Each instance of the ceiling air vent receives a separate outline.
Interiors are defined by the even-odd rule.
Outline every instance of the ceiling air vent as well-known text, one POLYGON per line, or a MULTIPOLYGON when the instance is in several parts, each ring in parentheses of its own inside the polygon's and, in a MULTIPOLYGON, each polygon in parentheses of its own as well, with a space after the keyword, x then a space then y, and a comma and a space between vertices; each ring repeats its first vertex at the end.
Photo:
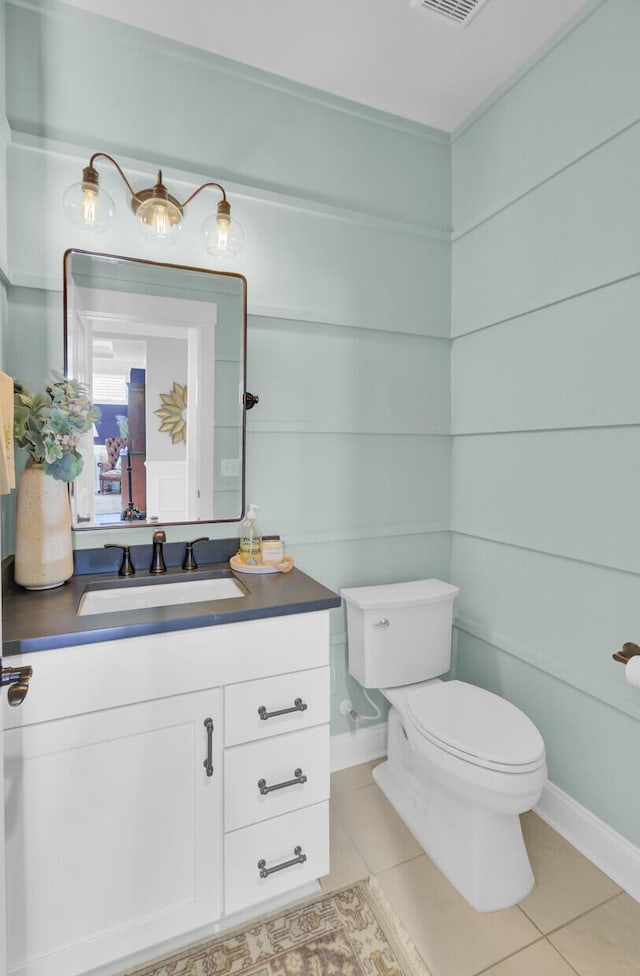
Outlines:
POLYGON ((460 27, 466 26, 470 21, 489 0, 412 0, 412 5, 433 13, 460 27))

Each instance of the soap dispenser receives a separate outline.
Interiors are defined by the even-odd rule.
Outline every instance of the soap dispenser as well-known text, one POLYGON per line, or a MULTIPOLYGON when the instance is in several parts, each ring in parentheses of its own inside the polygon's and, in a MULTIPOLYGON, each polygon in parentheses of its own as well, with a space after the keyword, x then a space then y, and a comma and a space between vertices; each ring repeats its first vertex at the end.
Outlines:
POLYGON ((241 530, 239 554, 241 561, 249 565, 259 565, 261 556, 261 536, 256 523, 256 512, 258 506, 250 504, 248 508, 247 517, 243 523, 241 530))

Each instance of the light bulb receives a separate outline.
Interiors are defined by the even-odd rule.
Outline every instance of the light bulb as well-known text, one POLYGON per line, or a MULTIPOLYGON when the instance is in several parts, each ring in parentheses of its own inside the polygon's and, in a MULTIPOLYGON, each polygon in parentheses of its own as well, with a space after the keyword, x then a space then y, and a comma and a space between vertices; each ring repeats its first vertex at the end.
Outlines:
POLYGON ((242 248, 244 241, 244 233, 241 225, 226 212, 221 212, 219 208, 217 213, 209 217, 203 224, 202 231, 205 238, 205 245, 208 253, 220 259, 233 259, 242 248))
POLYGON ((222 218, 218 217, 216 222, 217 226, 216 245, 216 250, 226 250, 229 246, 231 223, 230 219, 222 218))
POLYGON ((174 242, 178 237, 180 232, 182 215, 180 209, 167 198, 157 196, 153 196, 140 204, 137 210, 137 216, 144 233, 152 239, 169 243, 174 242))
POLYGON ((83 180, 81 183, 72 184, 65 192, 63 198, 63 205, 68 218, 76 227, 86 230, 102 233, 107 229, 109 222, 115 211, 115 205, 112 199, 106 191, 100 188, 97 182, 83 180))

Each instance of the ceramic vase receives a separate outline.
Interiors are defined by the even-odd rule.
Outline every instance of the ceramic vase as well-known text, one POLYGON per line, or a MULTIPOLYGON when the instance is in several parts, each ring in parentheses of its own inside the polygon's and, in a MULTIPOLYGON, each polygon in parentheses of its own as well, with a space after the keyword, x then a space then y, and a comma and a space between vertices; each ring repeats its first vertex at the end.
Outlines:
POLYGON ((16 583, 28 589, 37 590, 53 588, 61 585, 73 575, 73 558, 71 538, 71 522, 68 485, 46 474, 42 464, 30 464, 20 475, 17 498, 15 564, 14 573, 16 583))

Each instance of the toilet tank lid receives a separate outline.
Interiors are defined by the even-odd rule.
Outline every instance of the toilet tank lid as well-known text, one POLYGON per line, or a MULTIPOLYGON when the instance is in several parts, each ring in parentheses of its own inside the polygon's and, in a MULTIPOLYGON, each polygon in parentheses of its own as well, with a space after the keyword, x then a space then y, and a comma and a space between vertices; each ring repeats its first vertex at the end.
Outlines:
POLYGON ((408 607, 436 603, 446 601, 453 601, 459 592, 459 588, 437 579, 430 579, 352 588, 344 588, 339 591, 346 602, 362 609, 379 609, 395 607, 408 607))

